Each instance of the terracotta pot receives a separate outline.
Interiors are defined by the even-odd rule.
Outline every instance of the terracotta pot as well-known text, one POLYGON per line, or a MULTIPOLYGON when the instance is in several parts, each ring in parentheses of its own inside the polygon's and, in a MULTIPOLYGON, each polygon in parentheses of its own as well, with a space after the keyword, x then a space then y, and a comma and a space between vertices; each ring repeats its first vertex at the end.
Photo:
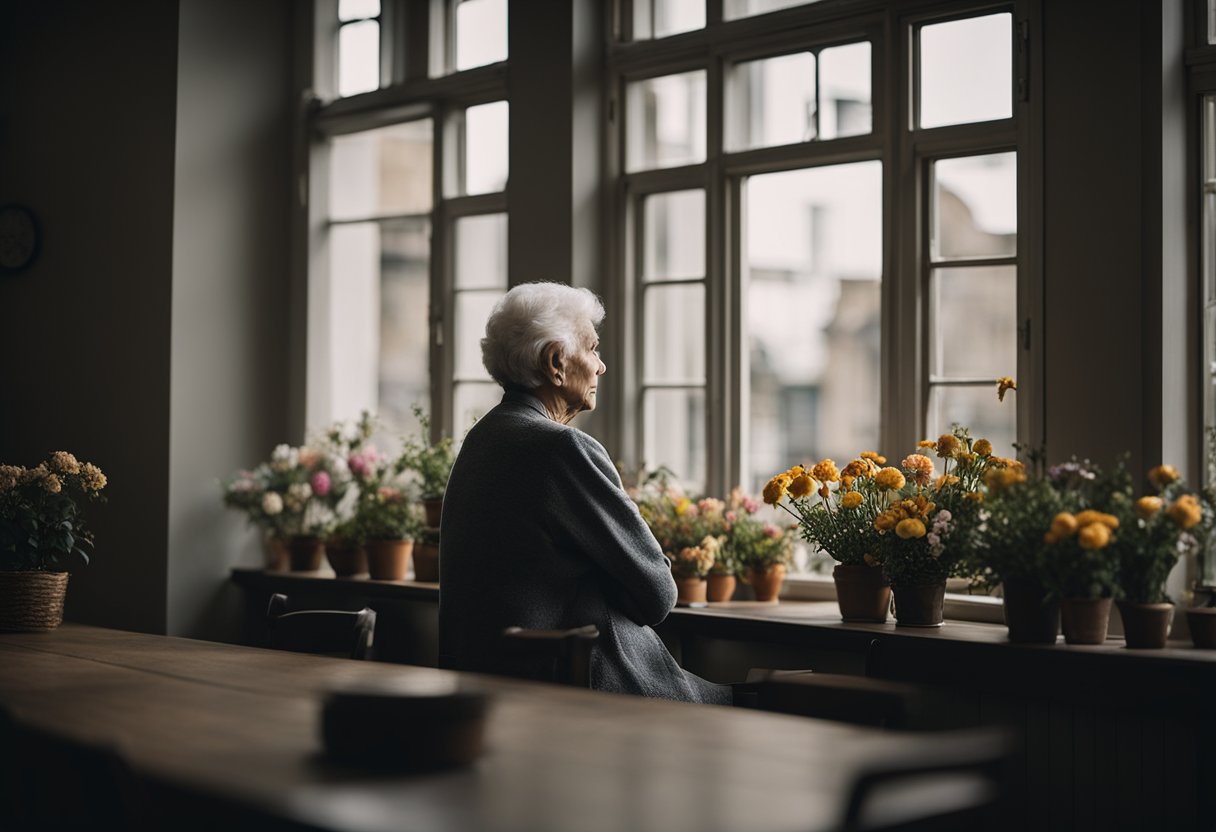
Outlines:
POLYGON ((1010 576, 1003 581, 1005 620, 1009 630, 1009 641, 1017 643, 1033 643, 1052 644, 1056 643, 1060 627, 1060 605, 1058 600, 1048 601, 1046 591, 1038 578, 1010 576))
POLYGON ((286 547, 288 552, 289 570, 295 572, 310 572, 320 570, 324 557, 324 542, 318 538, 312 537, 297 536, 286 539, 286 547))
POLYGON ((62 623, 65 594, 69 576, 67 572, 49 572, 37 570, 0 573, 0 631, 36 632, 53 630, 62 623))
POLYGON ((946 585, 944 580, 936 584, 920 586, 893 587, 896 625, 918 627, 941 627, 943 622, 944 594, 946 585))
POLYGON ((279 537, 270 537, 265 540, 264 549, 265 570, 275 572, 283 572, 288 570, 290 560, 286 540, 279 537))
POLYGON ((707 579, 697 577, 682 577, 676 576, 675 580, 678 592, 678 602, 685 603, 706 603, 707 579))
POLYGON ((440 524, 443 501, 442 497, 437 499, 425 499, 422 501, 424 509, 425 519, 425 525, 432 528, 440 528, 440 524))
POLYGON ((326 558, 338 577, 348 577, 368 573, 367 554, 361 546, 345 544, 339 544, 331 541, 325 545, 326 558))
POLYGON ((379 541, 366 541, 365 548, 367 555, 370 579, 400 581, 405 579, 414 543, 410 540, 383 540, 379 541))
POLYGON ((1199 607, 1186 610, 1188 623, 1194 647, 1204 649, 1216 649, 1216 607, 1199 607))
POLYGON ((752 586, 755 596, 755 600, 762 602, 776 602, 778 598, 786 573, 786 565, 778 563, 766 567, 750 567, 748 583, 752 586))
POLYGON ((737 584, 737 579, 733 574, 721 575, 711 573, 708 577, 707 594, 708 602, 726 602, 731 600, 737 584))
POLYGON ((837 564, 833 571, 838 603, 842 619, 846 621, 886 622, 891 602, 891 588, 879 566, 837 564))
POLYGON ((1143 604, 1119 600, 1117 604, 1123 623, 1126 644, 1127 648, 1142 649, 1160 649, 1165 647, 1174 614, 1174 605, 1170 603, 1143 604))
POLYGON ((1090 599, 1065 598, 1061 600, 1060 606, 1062 629, 1067 644, 1103 644, 1106 638, 1112 602, 1112 598, 1090 599))
POLYGON ((413 557, 415 580, 421 582, 439 583, 439 544, 433 543, 417 542, 414 547, 412 558, 413 557))

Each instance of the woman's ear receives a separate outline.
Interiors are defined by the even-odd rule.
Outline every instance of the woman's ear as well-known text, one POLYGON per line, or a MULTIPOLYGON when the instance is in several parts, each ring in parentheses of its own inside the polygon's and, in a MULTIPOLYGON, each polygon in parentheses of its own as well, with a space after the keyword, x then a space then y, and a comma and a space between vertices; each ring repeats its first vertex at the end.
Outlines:
POLYGON ((543 354, 545 378, 556 387, 561 387, 565 379, 565 363, 561 345, 557 342, 552 342, 545 347, 543 354))

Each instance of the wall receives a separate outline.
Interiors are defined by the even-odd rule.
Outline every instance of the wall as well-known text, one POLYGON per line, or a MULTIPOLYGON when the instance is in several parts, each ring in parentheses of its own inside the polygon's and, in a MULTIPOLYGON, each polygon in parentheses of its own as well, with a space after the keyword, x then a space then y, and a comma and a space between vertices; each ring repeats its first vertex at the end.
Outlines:
POLYGON ((0 461, 31 465, 53 450, 66 449, 99 465, 109 477, 108 504, 92 507, 98 546, 91 566, 73 570, 67 601, 67 617, 115 627, 159 632, 165 625, 170 367, 169 347, 173 230, 178 4, 147 0, 107 3, 45 1, 0 4, 0 203, 21 202, 33 209, 43 228, 42 255, 30 270, 0 280, 0 461))
POLYGON ((167 633, 223 639, 236 637, 241 605, 226 581, 231 566, 261 564, 260 544, 238 517, 220 506, 218 480, 269 455, 270 448, 287 438, 287 394, 289 265, 287 260, 292 172, 291 93, 291 4, 285 0, 250 4, 239 0, 181 0, 180 10, 173 252, 168 534, 167 633))

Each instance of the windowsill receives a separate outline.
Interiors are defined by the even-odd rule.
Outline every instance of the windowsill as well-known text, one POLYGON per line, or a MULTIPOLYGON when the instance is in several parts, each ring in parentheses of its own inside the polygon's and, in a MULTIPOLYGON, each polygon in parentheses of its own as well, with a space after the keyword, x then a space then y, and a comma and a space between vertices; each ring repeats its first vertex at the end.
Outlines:
MULTIPOLYGON (((946 592, 943 614, 946 619, 962 621, 1001 624, 1005 623, 1002 598, 946 592)), ((830 577, 810 574, 787 575, 780 599, 806 601, 836 601, 835 583, 830 577)))

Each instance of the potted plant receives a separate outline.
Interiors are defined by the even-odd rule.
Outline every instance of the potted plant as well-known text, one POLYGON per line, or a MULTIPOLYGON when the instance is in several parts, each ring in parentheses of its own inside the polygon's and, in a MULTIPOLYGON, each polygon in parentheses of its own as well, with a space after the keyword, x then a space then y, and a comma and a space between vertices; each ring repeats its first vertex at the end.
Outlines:
POLYGON ((905 457, 899 468, 883 467, 874 476, 875 483, 884 493, 886 507, 875 518, 874 527, 878 532, 878 558, 893 590, 897 626, 942 626, 946 578, 971 576, 974 565, 969 556, 975 549, 986 479, 994 479, 993 470, 1013 480, 1023 475, 1021 462, 992 455, 983 440, 973 441, 965 428, 959 427, 935 440, 920 441, 918 451, 905 457), (943 460, 943 471, 939 476, 929 452, 943 460))
POLYGON ((415 580, 422 582, 439 583, 439 574, 440 532, 438 528, 424 527, 420 532, 414 546, 413 557, 415 580))
POLYGON ((67 565, 73 557, 86 564, 90 561, 84 548, 93 546, 93 537, 86 526, 79 503, 103 499, 100 494, 107 481, 101 470, 91 463, 82 463, 70 453, 60 450, 33 468, 0 464, 0 630, 35 631, 54 629, 61 623, 68 576, 67 565))
POLYGON ((885 494, 873 479, 887 459, 875 452, 865 452, 837 474, 833 460, 823 460, 809 471, 797 466, 769 481, 764 492, 765 501, 783 508, 796 518, 803 539, 838 562, 832 573, 842 620, 886 622, 892 591, 877 559, 879 543, 874 521, 885 505, 885 494), (819 478, 822 485, 816 490, 814 480, 819 478))
POLYGON ((677 587, 679 603, 690 604, 704 604, 707 600, 707 577, 714 563, 721 545, 719 537, 706 536, 698 545, 682 547, 671 558, 671 568, 677 587))
POLYGON ((629 492, 662 551, 669 561, 676 580, 680 603, 704 603, 707 596, 707 578, 720 553, 727 534, 726 505, 722 500, 711 498, 692 499, 673 481, 669 471, 661 468, 638 478, 642 481, 629 492))
POLYGON ((1158 494, 1143 496, 1133 503, 1129 496, 1119 502, 1121 530, 1112 546, 1118 562, 1118 583, 1122 594, 1117 603, 1124 626, 1126 645, 1132 648, 1161 648, 1165 646, 1175 607, 1164 591, 1167 579, 1182 552, 1196 546, 1196 539, 1189 533, 1203 522, 1203 508, 1198 496, 1189 492, 1173 466, 1160 465, 1150 471, 1148 477, 1158 494))
POLYGON ((777 602, 787 570, 793 559, 793 536, 792 527, 782 528, 770 522, 765 522, 751 514, 739 518, 732 528, 732 537, 736 557, 745 571, 743 580, 751 586, 756 600, 763 602, 777 602))
POLYGON ((361 496, 356 515, 358 535, 367 554, 369 576, 376 580, 405 580, 414 543, 423 528, 413 501, 405 490, 395 485, 385 484, 369 490, 361 496))
POLYGON ((429 417, 416 403, 412 409, 419 424, 419 434, 405 442, 401 458, 405 460, 405 467, 415 472, 419 480, 420 494, 425 512, 426 527, 436 528, 440 526, 442 501, 455 459, 456 453, 453 439, 448 436, 441 437, 438 442, 431 443, 431 423, 429 417))

